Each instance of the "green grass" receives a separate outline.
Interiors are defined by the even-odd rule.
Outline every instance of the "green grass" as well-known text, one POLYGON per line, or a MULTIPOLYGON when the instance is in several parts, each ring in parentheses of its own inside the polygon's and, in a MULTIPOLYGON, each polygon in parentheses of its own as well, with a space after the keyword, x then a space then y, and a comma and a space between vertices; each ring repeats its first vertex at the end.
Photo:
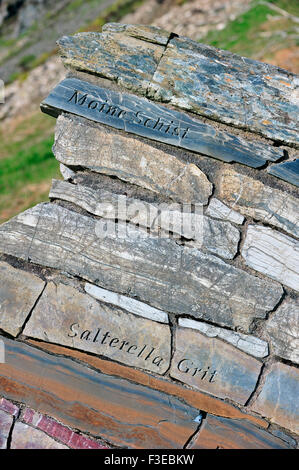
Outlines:
MULTIPOLYGON (((280 31, 284 31, 290 34, 295 32, 296 25, 290 18, 284 17, 279 18, 279 13, 268 6, 261 4, 257 1, 254 1, 250 9, 232 21, 230 21, 224 29, 219 31, 211 31, 201 42, 206 43, 218 48, 225 49, 244 56, 253 57, 258 53, 269 46, 274 47, 278 47, 282 46, 282 42, 288 43, 287 39, 281 39, 280 31), (268 36, 262 35, 269 32, 268 36)), ((299 14, 299 2, 296 0, 273 0, 271 3, 293 14, 299 14)))
POLYGON ((45 179, 49 181, 53 175, 56 175, 58 171, 58 163, 52 153, 53 137, 50 137, 24 150, 20 150, 8 157, 0 160, 0 196, 4 195, 17 190, 24 185, 41 182, 45 179))

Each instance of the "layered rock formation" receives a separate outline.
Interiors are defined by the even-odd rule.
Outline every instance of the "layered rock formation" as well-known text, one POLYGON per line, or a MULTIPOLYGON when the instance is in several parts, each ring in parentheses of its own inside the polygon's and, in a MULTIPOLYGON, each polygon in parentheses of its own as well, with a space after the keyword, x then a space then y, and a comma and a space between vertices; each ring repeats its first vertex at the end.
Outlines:
MULTIPOLYGON (((297 446, 299 373, 298 368, 298 240, 296 133, 298 77, 283 70, 198 44, 154 27, 108 24, 102 33, 83 33, 59 40, 63 60, 69 74, 42 103, 42 110, 57 118, 54 149, 64 181, 53 180, 49 203, 39 204, 0 226, 1 277, 0 300, 0 330, 5 357, 0 367, 0 390, 3 397, 25 411, 12 421, 10 412, 3 410, 3 425, 16 439, 32 425, 32 446, 43 429, 37 425, 45 414, 70 430, 77 429, 106 445, 134 448, 211 448, 291 448, 297 446)), ((60 446, 73 447, 68 440, 55 439, 60 446)), ((45 447, 53 444, 45 438, 45 447)), ((47 432, 48 440, 56 436, 47 432)))

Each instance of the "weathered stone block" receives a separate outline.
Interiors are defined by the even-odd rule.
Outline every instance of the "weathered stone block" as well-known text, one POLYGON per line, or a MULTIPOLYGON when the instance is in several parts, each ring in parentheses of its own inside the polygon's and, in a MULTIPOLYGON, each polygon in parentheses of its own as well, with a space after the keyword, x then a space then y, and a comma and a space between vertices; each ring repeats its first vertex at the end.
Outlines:
POLYGON ((199 433, 193 443, 189 448, 194 449, 282 449, 293 448, 282 440, 274 436, 270 433, 255 426, 245 421, 235 420, 208 415, 206 419, 204 420, 199 433))
POLYGON ((4 262, 0 262, 0 328, 12 335, 15 336, 19 333, 27 317, 39 296, 40 295, 45 284, 41 279, 34 275, 14 268, 4 262))
POLYGON ((291 161, 282 162, 282 163, 270 166, 267 170, 269 173, 294 185, 298 187, 299 187, 299 158, 296 159, 291 161))
POLYGON ((0 449, 6 449, 7 447, 7 442, 11 428, 13 424, 13 416, 12 416, 1 410, 0 411, 0 449))
POLYGON ((244 405, 253 391, 257 382, 261 368, 261 363, 255 359, 216 338, 209 338, 192 329, 179 327, 176 332, 175 343, 175 353, 171 364, 170 375, 175 378, 194 387, 203 391, 221 398, 228 398, 244 405))
POLYGON ((293 367, 280 363, 274 363, 271 367, 266 377, 264 385, 256 400, 252 406, 252 410, 257 412, 266 417, 272 422, 277 424, 298 434, 299 432, 299 405, 298 401, 299 391, 299 370, 293 367))
POLYGON ((299 308, 298 303, 294 300, 285 300, 282 304, 270 317, 270 318, 266 323, 266 330, 268 333, 273 347, 274 353, 278 356, 296 363, 299 364, 299 308))
POLYGON ((64 116, 60 116, 57 121, 56 132, 56 138, 53 151, 59 162, 68 165, 80 165, 93 171, 118 177, 122 180, 129 182, 169 197, 177 202, 183 203, 206 204, 212 191, 212 185, 204 174, 196 165, 183 163, 174 156, 166 153, 128 135, 121 135, 106 127, 93 127, 64 116))
POLYGON ((237 252, 240 235, 239 231, 228 222, 215 220, 202 215, 201 206, 195 213, 191 213, 191 207, 185 207, 179 204, 151 204, 139 199, 135 199, 100 190, 95 190, 89 187, 78 184, 72 184, 58 180, 53 180, 49 197, 69 201, 98 216, 113 220, 123 220, 146 228, 150 228, 153 234, 169 237, 170 233, 195 240, 186 245, 205 249, 224 258, 232 259, 237 252), (165 234, 161 234, 161 228, 165 234))
POLYGON ((154 140, 199 153, 228 162, 238 162, 256 168, 264 165, 267 160, 275 161, 283 156, 283 151, 260 142, 250 141, 234 134, 222 131, 198 120, 192 119, 189 115, 181 113, 136 96, 118 92, 105 88, 101 88, 88 82, 73 78, 68 78, 59 83, 41 105, 42 111, 56 117, 63 111, 86 118, 91 121, 103 124, 154 140))
POLYGON ((268 355, 268 345, 266 341, 261 340, 261 339, 251 335, 245 335, 238 332, 231 331, 226 329, 214 326, 203 322, 196 321, 186 318, 179 318, 178 324, 182 327, 197 330, 209 337, 217 337, 226 341, 234 346, 239 349, 253 356, 262 358, 268 355))
POLYGON ((297 241, 281 233, 270 228, 256 225, 249 225, 246 236, 244 245, 242 250, 242 254, 247 265, 256 270, 296 290, 299 290, 299 246, 297 241))
POLYGON ((146 304, 135 299, 130 298, 114 292, 112 292, 94 285, 86 283, 84 288, 87 293, 98 300, 110 304, 114 305, 134 314, 157 322, 164 323, 169 323, 168 314, 158 309, 152 307, 146 304))
POLYGON ((152 79, 149 94, 155 99, 169 102, 174 105, 217 120, 237 126, 243 127, 262 134, 272 139, 297 145, 298 107, 296 96, 298 81, 297 76, 274 66, 238 56, 227 51, 219 50, 207 45, 198 43, 187 38, 175 37, 170 40, 152 79))
POLYGON ((39 430, 20 422, 16 422, 12 434, 11 449, 68 449, 68 447, 62 444, 57 442, 52 438, 43 432, 39 430))
POLYGON ((238 210, 243 214, 270 224, 280 228, 293 235, 299 237, 298 198, 280 190, 269 187, 259 181, 242 174, 238 173, 232 169, 226 169, 221 173, 220 181, 219 196, 232 207, 238 210))
POLYGON ((213 197, 210 202, 208 207, 206 211, 206 214, 212 217, 214 217, 222 220, 226 220, 237 224, 242 224, 244 220, 244 217, 240 214, 234 210, 224 204, 224 203, 217 199, 213 197))
POLYGON ((40 204, 12 219, 0 227, 0 251, 46 266, 54 267, 81 277, 104 288, 117 291, 122 294, 128 294, 157 308, 180 314, 186 314, 228 327, 241 327, 248 332, 254 318, 264 318, 277 304, 283 292, 280 285, 272 281, 264 281, 226 263, 217 257, 204 254, 198 250, 180 246, 174 240, 148 236, 140 229, 118 225, 113 233, 103 233, 98 221, 61 207, 55 204, 40 204))
POLYGON ((4 338, 7 355, 6 364, 0 364, 0 380, 1 388, 8 398, 19 401, 22 399, 29 406, 68 425, 73 428, 96 435, 100 434, 102 438, 120 447, 159 449, 172 448, 181 448, 194 433, 198 427, 197 419, 200 410, 171 395, 155 390, 115 376, 111 374, 107 375, 64 357, 57 357, 25 344, 4 338))
POLYGON ((171 349, 171 336, 169 326, 127 313, 118 308, 113 308, 106 304, 101 304, 87 294, 82 294, 72 287, 58 284, 49 283, 33 312, 31 317, 24 331, 24 335, 91 352, 133 366, 138 367, 162 374, 169 368, 171 349))

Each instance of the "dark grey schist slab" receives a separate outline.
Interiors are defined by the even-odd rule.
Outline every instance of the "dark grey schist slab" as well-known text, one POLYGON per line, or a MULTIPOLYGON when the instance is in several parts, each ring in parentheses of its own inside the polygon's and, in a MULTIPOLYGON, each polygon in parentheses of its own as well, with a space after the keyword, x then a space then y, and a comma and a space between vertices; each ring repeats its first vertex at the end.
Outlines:
POLYGON ((74 78, 68 78, 59 83, 41 105, 42 111, 56 117, 63 111, 75 114, 100 123, 138 135, 203 154, 228 162, 238 162, 256 168, 264 165, 267 160, 276 161, 282 157, 284 151, 258 142, 253 142, 219 130, 211 126, 190 118, 188 115, 172 110, 143 98, 98 87, 87 82, 74 78))
POLYGON ((259 62, 182 37, 177 37, 150 27, 145 31, 144 26, 112 25, 104 25, 103 33, 82 33, 63 38, 58 42, 63 61, 69 67, 113 80, 130 90, 154 100, 168 102, 179 108, 261 134, 272 139, 293 145, 298 145, 298 100, 296 96, 298 89, 298 76, 275 66, 259 62))
POLYGON ((299 188, 299 158, 297 159, 292 161, 288 161, 269 167, 267 171, 271 174, 277 177, 295 185, 299 188))

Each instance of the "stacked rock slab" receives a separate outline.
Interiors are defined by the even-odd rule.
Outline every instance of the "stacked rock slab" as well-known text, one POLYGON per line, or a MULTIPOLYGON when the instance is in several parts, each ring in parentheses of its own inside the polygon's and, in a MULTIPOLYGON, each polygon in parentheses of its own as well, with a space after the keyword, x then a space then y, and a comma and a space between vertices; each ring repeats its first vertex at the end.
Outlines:
POLYGON ((298 300, 299 281, 298 216, 298 168, 297 159, 298 77, 284 70, 209 47, 153 27, 107 24, 101 33, 82 33, 59 40, 61 56, 69 72, 42 103, 41 110, 57 118, 53 152, 60 165, 63 180, 53 180, 48 202, 41 203, 0 226, 0 396, 19 411, 17 417, 5 409, 1 411, 3 447, 13 438, 13 445, 29 445, 45 432, 45 446, 74 447, 72 429, 80 430, 89 446, 141 448, 293 448, 298 445, 299 423, 299 351, 298 300), (51 429, 69 429, 64 441, 38 423, 51 420, 51 429))

